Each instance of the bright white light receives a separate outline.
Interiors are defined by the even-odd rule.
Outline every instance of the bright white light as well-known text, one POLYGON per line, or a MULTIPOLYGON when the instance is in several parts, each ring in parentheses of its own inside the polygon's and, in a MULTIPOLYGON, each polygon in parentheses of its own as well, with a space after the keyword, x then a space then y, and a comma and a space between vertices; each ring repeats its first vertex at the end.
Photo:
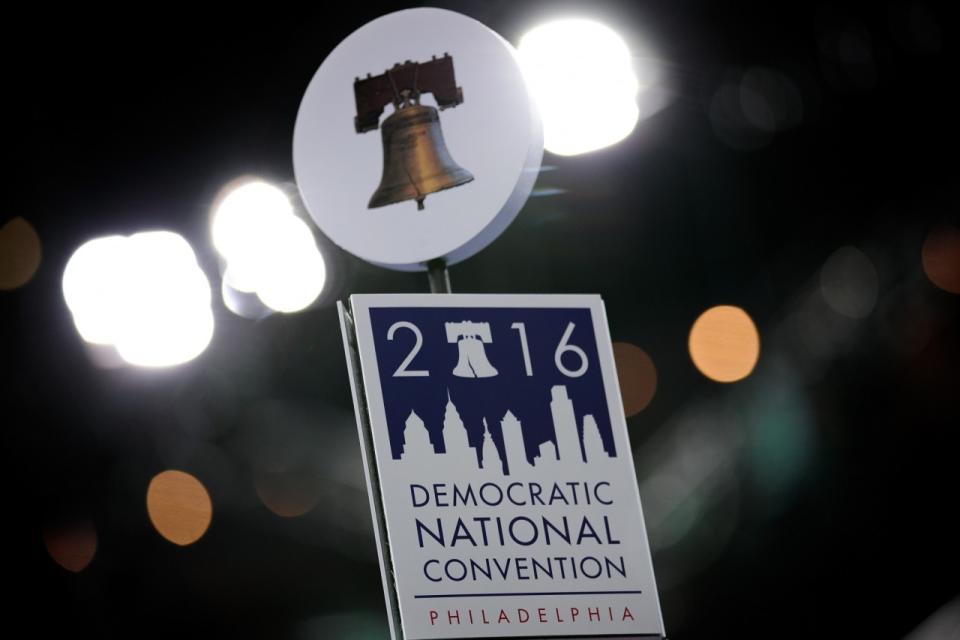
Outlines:
POLYGON ((525 75, 540 109, 543 124, 546 150, 561 155, 574 155, 596 150, 617 143, 631 133, 638 120, 640 112, 636 102, 639 83, 633 68, 631 53, 623 40, 616 32, 602 24, 582 19, 570 19, 553 22, 534 28, 522 37, 518 49, 525 75))
MULTIPOLYGON (((255 294, 268 308, 287 313, 299 311, 311 305, 322 291, 326 278, 326 268, 311 231, 305 222, 294 214, 292 206, 281 189, 263 182, 257 181, 239 186, 228 193, 213 213, 212 232, 214 245, 228 264, 223 278, 233 290, 255 294)), ((225 298, 225 304, 232 309, 234 305, 225 298)))
POLYGON ((226 194, 213 213, 212 228, 213 243, 218 252, 228 260, 242 259, 244 254, 257 246, 259 236, 273 224, 277 219, 293 215, 292 205, 286 195, 281 189, 262 181, 251 181, 236 187, 226 194))
POLYGON ((136 233, 132 237, 113 236, 91 240, 80 247, 69 260, 63 276, 63 293, 79 333, 88 342, 114 346, 123 360, 131 364, 149 367, 171 366, 189 361, 201 353, 211 341, 214 327, 209 283, 198 265, 192 248, 180 235, 166 231, 136 233))
POLYGON ((309 228, 300 218, 290 216, 276 226, 265 245, 264 255, 269 257, 262 264, 256 291, 259 298, 269 307, 275 310, 288 313, 299 311, 310 305, 321 294, 326 278, 326 268, 309 228))
POLYGON ((113 343, 121 317, 122 299, 115 293, 126 285, 123 281, 124 272, 116 266, 126 261, 125 236, 111 236, 90 240, 76 250, 65 267, 62 283, 63 294, 68 307, 72 313, 77 330, 85 341, 95 344, 108 345, 113 343))

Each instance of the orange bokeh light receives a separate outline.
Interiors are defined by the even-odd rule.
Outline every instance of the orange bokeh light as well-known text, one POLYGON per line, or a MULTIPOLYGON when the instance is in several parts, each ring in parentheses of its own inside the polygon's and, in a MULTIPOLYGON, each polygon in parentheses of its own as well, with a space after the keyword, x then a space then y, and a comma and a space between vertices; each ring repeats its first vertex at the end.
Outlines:
POLYGON ((638 414, 647 407, 655 395, 657 384, 657 371, 651 358, 644 350, 632 344, 624 342, 614 342, 613 350, 625 415, 629 417, 638 414))
POLYGON ((47 528, 43 533, 44 544, 51 558, 64 569, 76 573, 85 569, 93 559, 96 553, 98 544, 98 538, 96 530, 92 523, 86 521, 63 526, 47 528))
POLYGON ((39 237, 30 223, 21 217, 16 217, 0 226, 0 290, 11 290, 21 287, 31 280, 39 267, 41 260, 41 245, 39 237))
POLYGON ((255 481, 255 486, 257 494, 265 506, 278 516, 285 517, 296 517, 304 515, 313 509, 319 501, 318 480, 315 473, 305 470, 297 471, 269 472, 258 472, 255 481))
POLYGON ((934 229, 929 233, 922 247, 921 255, 923 270, 932 283, 945 291, 956 294, 960 294, 960 229, 946 225, 934 229))
POLYGON ((207 490, 199 480, 187 473, 175 470, 168 470, 157 475, 151 480, 147 493, 147 508, 150 520, 162 537, 175 544, 183 546, 194 543, 204 535, 208 528, 212 519, 212 504, 207 490))
POLYGON ((695 322, 690 332, 688 344, 691 357, 698 370, 707 377, 718 382, 734 382, 749 376, 758 361, 760 350, 760 338, 754 322, 744 310, 736 306, 722 305, 713 307, 704 312, 695 322))

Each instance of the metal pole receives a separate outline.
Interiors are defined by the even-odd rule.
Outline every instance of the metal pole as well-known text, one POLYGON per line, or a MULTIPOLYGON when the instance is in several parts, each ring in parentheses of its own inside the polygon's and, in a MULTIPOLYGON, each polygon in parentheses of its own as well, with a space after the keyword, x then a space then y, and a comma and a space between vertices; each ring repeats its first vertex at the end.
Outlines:
POLYGON ((426 262, 431 293, 452 293, 449 273, 446 267, 446 261, 442 258, 436 258, 426 262))

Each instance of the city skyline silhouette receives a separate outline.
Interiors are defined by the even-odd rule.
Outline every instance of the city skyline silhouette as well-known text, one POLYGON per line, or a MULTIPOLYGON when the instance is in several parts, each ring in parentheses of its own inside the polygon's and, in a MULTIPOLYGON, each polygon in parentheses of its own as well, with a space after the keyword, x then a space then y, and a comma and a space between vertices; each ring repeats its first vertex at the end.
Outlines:
POLYGON ((523 435, 523 424, 509 409, 500 420, 502 436, 502 450, 495 444, 486 418, 482 418, 483 428, 482 438, 477 445, 471 445, 466 425, 463 421, 448 389, 442 424, 439 430, 443 450, 439 452, 437 446, 431 439, 427 423, 412 409, 403 425, 403 442, 399 451, 394 452, 394 459, 405 462, 422 463, 437 462, 436 456, 448 456, 447 461, 459 464, 475 459, 479 471, 512 475, 534 468, 539 470, 558 465, 561 460, 573 460, 585 463, 594 463, 617 456, 605 450, 596 421, 592 414, 584 414, 582 423, 578 424, 572 401, 568 396, 565 385, 556 385, 551 388, 550 404, 554 437, 540 443, 531 461, 523 435))
POLYGON ((413 432, 406 428, 412 412, 421 422, 432 451, 442 455, 454 443, 444 425, 448 401, 452 401, 463 427, 469 455, 473 455, 471 468, 480 469, 485 446, 496 448, 505 474, 510 471, 509 456, 519 459, 513 466, 543 464, 550 458, 573 462, 586 423, 587 438, 613 456, 617 453, 591 313, 588 308, 393 308, 373 308, 370 315, 391 458, 399 460, 413 432), (561 342, 582 351, 582 358, 566 353, 557 354, 561 342), (554 398, 554 388, 563 387, 565 397, 554 398), (583 373, 569 374, 584 365, 583 373), (551 441, 555 450, 541 446, 551 441))

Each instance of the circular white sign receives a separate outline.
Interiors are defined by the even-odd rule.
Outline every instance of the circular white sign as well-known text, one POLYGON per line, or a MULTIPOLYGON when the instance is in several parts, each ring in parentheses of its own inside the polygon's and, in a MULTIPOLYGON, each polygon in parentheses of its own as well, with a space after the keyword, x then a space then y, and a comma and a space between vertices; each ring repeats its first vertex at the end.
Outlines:
POLYGON ((510 224, 526 200, 539 170, 543 149, 542 126, 512 45, 478 21, 446 9, 418 8, 387 14, 354 31, 325 59, 306 90, 296 120, 293 149, 295 177, 306 206, 321 231, 346 251, 379 266, 406 271, 423 270, 428 260, 443 257, 450 265, 468 258, 493 241, 510 224))

